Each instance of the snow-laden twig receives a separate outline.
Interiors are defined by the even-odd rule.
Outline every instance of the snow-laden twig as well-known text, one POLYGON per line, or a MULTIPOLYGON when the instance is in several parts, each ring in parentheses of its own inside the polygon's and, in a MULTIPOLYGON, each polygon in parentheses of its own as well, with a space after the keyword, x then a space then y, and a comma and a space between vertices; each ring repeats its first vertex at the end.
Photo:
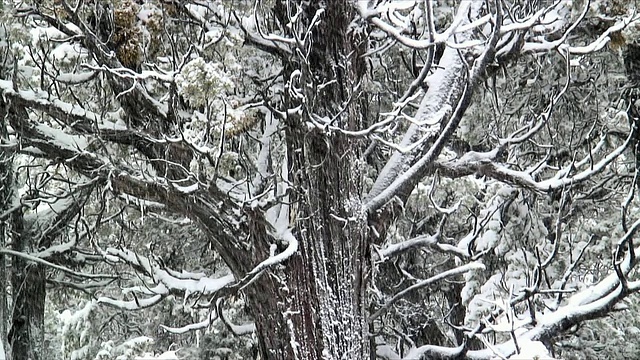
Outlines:
POLYGON ((628 148, 635 134, 631 131, 625 142, 612 151, 596 163, 581 171, 573 175, 569 176, 570 172, 588 163, 592 159, 588 155, 583 159, 557 171, 554 176, 545 180, 535 181, 530 171, 526 171, 514 170, 506 166, 497 163, 491 158, 482 158, 471 161, 464 161, 456 160, 443 162, 437 161, 433 163, 433 168, 438 170, 442 174, 448 177, 455 178, 475 174, 480 175, 506 183, 516 185, 540 193, 545 193, 551 190, 561 189, 567 186, 575 185, 586 181, 590 179, 595 175, 602 172, 628 148))
POLYGON ((94 274, 79 272, 65 267, 60 265, 55 264, 36 256, 30 254, 3 248, 0 248, 0 254, 10 255, 22 258, 28 261, 49 267, 53 269, 61 271, 68 274, 79 278, 100 279, 114 279, 119 278, 115 275, 109 274, 94 274))
MULTIPOLYGON (((453 91, 458 92, 462 86, 464 67, 457 51, 450 49, 445 49, 440 63, 447 64, 446 68, 438 67, 435 71, 429 78, 429 88, 422 98, 419 109, 416 113, 415 117, 421 121, 432 122, 435 120, 440 120, 443 116, 448 114, 442 114, 442 109, 447 109, 452 110, 449 98, 450 93, 453 91)), ((378 196, 394 182, 400 174, 401 170, 411 158, 410 154, 405 154, 399 151, 395 151, 391 156, 383 168, 379 173, 371 189, 367 195, 367 199, 371 199, 378 196)), ((416 139, 421 131, 421 127, 415 124, 411 124, 407 130, 398 146, 402 149, 408 148, 416 139)))
POLYGON ((270 267, 274 266, 283 262, 292 256, 297 252, 299 244, 298 241, 292 233, 290 229, 286 229, 276 236, 287 244, 287 248, 282 252, 276 255, 271 256, 253 268, 248 274, 248 276, 253 276, 265 270, 270 267))
MULTIPOLYGON (((402 34, 403 31, 395 26, 389 24, 377 16, 377 11, 366 9, 362 7, 359 8, 362 17, 367 19, 373 24, 380 29, 397 40, 397 41, 406 46, 415 49, 427 49, 441 43, 445 42, 455 34, 458 28, 464 23, 468 23, 467 18, 472 2, 473 1, 463 1, 458 9, 454 18, 450 26, 445 31, 440 34, 434 34, 431 41, 429 40, 417 40, 407 37, 402 34)), ((470 30, 467 26, 463 29, 466 31, 470 30)), ((478 23, 477 26, 482 25, 478 23)))
POLYGON ((145 275, 151 278, 154 282, 162 284, 165 288, 162 292, 177 291, 210 295, 235 281, 233 275, 228 275, 217 278, 211 278, 202 273, 194 273, 182 272, 180 276, 175 276, 171 272, 152 263, 148 258, 135 253, 129 250, 123 250, 112 248, 108 248, 104 251, 104 255, 113 261, 121 261, 128 265, 143 271, 145 275))
POLYGON ((197 323, 190 324, 180 327, 171 327, 163 325, 159 326, 164 329, 164 330, 173 334, 182 334, 196 330, 205 329, 209 328, 217 318, 218 317, 212 318, 211 315, 204 320, 197 323))
POLYGON ((393 257, 405 252, 416 248, 427 247, 434 249, 443 253, 449 253, 462 259, 470 257, 469 256, 466 251, 452 245, 438 242, 441 238, 441 234, 439 233, 433 235, 422 235, 394 244, 389 245, 377 252, 380 258, 380 261, 385 261, 393 257))
POLYGON ((105 304, 124 310, 139 310, 147 308, 157 304, 165 297, 162 295, 154 295, 153 297, 140 299, 134 296, 135 300, 127 301, 116 300, 106 297, 99 297, 97 301, 100 303, 105 304))
POLYGON ((427 359, 425 358, 444 359, 456 359, 465 351, 465 347, 463 345, 453 348, 448 347, 431 345, 423 345, 423 346, 411 348, 401 360, 427 359))
POLYGON ((233 334, 237 336, 248 335, 254 333, 256 329, 255 323, 248 323, 240 325, 233 324, 230 320, 225 317, 222 307, 224 304, 224 299, 220 299, 217 301, 216 308, 220 319, 224 324, 233 334))
POLYGON ((436 282, 452 276, 463 274, 469 271, 485 269, 485 265, 479 262, 475 262, 466 264, 440 273, 406 288, 396 294, 379 309, 367 319, 369 322, 373 321, 389 309, 391 306, 410 292, 424 287, 436 282))

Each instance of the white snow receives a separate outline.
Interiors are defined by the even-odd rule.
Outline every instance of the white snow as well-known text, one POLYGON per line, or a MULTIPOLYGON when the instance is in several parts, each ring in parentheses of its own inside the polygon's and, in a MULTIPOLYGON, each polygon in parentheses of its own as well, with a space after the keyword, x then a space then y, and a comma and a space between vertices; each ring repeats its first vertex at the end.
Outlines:
POLYGON ((26 146, 21 149, 22 154, 23 153, 30 154, 34 155, 39 156, 45 155, 45 152, 33 146, 26 146))
POLYGON ((522 339, 518 344, 520 348, 520 353, 509 357, 510 360, 529 360, 533 359, 544 360, 554 360, 549 353, 546 347, 541 342, 537 341, 533 341, 526 339, 522 339))
POLYGON ((381 257, 381 261, 384 261, 384 259, 392 254, 400 252, 410 248, 436 244, 438 239, 438 235, 429 236, 427 235, 423 235, 412 239, 389 245, 377 252, 381 257))
POLYGON ((105 120, 104 120, 99 124, 98 125, 98 129, 103 130, 127 130, 127 126, 122 119, 118 119, 115 123, 111 121, 105 120))
POLYGON ((297 239, 293 235, 289 229, 286 229, 277 236, 287 243, 287 247, 283 252, 273 256, 271 256, 256 266, 248 275, 254 275, 264 270, 269 267, 277 264, 282 262, 287 259, 293 255, 297 252, 299 243, 297 239))
MULTIPOLYGON (((458 91, 462 88, 463 74, 465 69, 457 49, 447 47, 442 55, 441 64, 447 64, 447 68, 439 66, 429 78, 429 88, 422 100, 415 116, 417 122, 423 124, 438 124, 431 126, 439 129, 440 120, 449 116, 451 109, 450 95, 453 89, 458 91)), ((370 209, 376 208, 386 201, 413 175, 424 166, 424 162, 431 162, 431 151, 407 171, 401 173, 407 159, 406 155, 396 151, 380 172, 370 192, 367 196, 365 208, 370 209)), ((478 3, 467 1, 461 3, 452 25, 444 33, 437 35, 442 37, 441 41, 446 41, 460 24, 467 24, 471 5, 475 6, 472 12, 479 12, 478 3)), ((419 132, 425 130, 413 122, 404 135, 399 147, 402 149, 411 146, 415 141, 419 132)), ((457 39, 463 42, 468 39, 470 35, 462 33, 457 39)), ((397 30, 389 25, 382 25, 393 29, 382 29, 391 34, 397 30)))
POLYGON ((171 333, 176 334, 181 334, 195 330, 205 329, 209 327, 215 319, 211 319, 211 317, 207 317, 206 319, 197 323, 189 324, 182 327, 169 327, 164 325, 160 325, 163 329, 171 333))
POLYGON ((376 346, 376 356, 386 360, 401 360, 401 359, 391 346, 384 344, 386 345, 380 345, 376 346))
POLYGON ((121 346, 124 347, 132 348, 140 345, 141 344, 145 344, 154 343, 154 341, 152 338, 145 336, 139 336, 134 338, 126 340, 121 346))
POLYGON ((126 301, 116 300, 106 297, 99 297, 97 301, 100 303, 111 305, 120 309, 129 310, 136 310, 149 307, 158 303, 162 300, 162 295, 156 295, 149 298, 138 298, 137 302, 136 300, 126 301))
POLYGON ((36 220, 39 222, 41 227, 48 227, 55 217, 76 203, 79 200, 69 193, 67 196, 62 196, 56 197, 54 201, 49 202, 45 201, 43 203, 39 204, 34 213, 28 214, 28 222, 36 220))
POLYGON ((424 358, 429 358, 422 355, 432 352, 440 355, 443 357, 450 357, 452 358, 456 355, 461 353, 461 347, 457 348, 453 348, 445 347, 430 345, 426 345, 416 348, 411 348, 401 360, 412 360, 424 358))
POLYGON ((77 59, 79 57, 88 54, 82 47, 79 43, 70 44, 68 43, 62 43, 55 48, 51 53, 51 55, 56 61, 61 62, 70 62, 77 59))
POLYGON ((92 71, 91 72, 75 73, 64 73, 57 76, 56 79, 58 81, 69 84, 79 84, 87 81, 91 79, 96 73, 92 71))
POLYGON ((176 354, 176 351, 167 351, 155 357, 146 357, 148 356, 140 357, 136 357, 136 360, 179 360, 179 359, 176 354))
POLYGON ((47 42, 53 39, 61 39, 67 36, 62 32, 53 27, 36 27, 29 30, 32 38, 32 45, 36 48, 38 48, 39 42, 47 42))
POLYGON ((42 124, 35 126, 41 133, 50 138, 62 147, 73 150, 84 150, 88 146, 89 142, 85 136, 72 135, 68 134, 63 131, 59 129, 55 129, 49 126, 42 124))
MULTIPOLYGON (((0 90, 4 96, 17 97, 26 102, 34 104, 35 107, 40 108, 44 107, 54 109, 63 113, 84 118, 84 120, 90 123, 102 123, 100 116, 93 112, 85 109, 78 105, 68 103, 55 98, 51 98, 50 95, 43 91, 37 92, 28 90, 14 91, 12 81, 0 80, 0 90)), ((70 135, 59 129, 55 129, 44 124, 40 124, 36 127, 45 135, 50 137, 62 147, 74 150, 84 150, 88 144, 86 137, 75 135, 70 135)), ((110 129, 116 128, 111 126, 110 129)))
POLYGON ((470 151, 462 155, 458 161, 461 162, 473 162, 490 161, 496 158, 498 154, 499 149, 496 148, 488 152, 480 152, 470 151))
MULTIPOLYGON (((163 285, 163 287, 157 287, 158 295, 146 300, 145 304, 160 301, 158 297, 166 295, 172 290, 183 291, 189 293, 193 293, 212 294, 231 283, 236 279, 231 274, 217 278, 212 278, 204 276, 204 274, 197 274, 184 272, 180 275, 174 272, 170 272, 157 266, 153 265, 149 259, 145 257, 128 250, 121 250, 112 248, 108 248, 104 255, 111 255, 112 259, 122 260, 135 266, 141 266, 147 274, 157 283, 163 285)), ((106 302, 115 306, 122 306, 127 309, 132 306, 136 306, 135 302, 120 302, 111 299, 101 298, 101 302, 106 302)))
POLYGON ((241 325, 237 325, 229 323, 228 325, 229 325, 232 331, 235 335, 243 335, 250 334, 256 331, 256 327, 254 323, 250 323, 241 325))
POLYGON ((174 183, 173 184, 174 188, 175 188, 179 191, 185 194, 189 194, 194 192, 198 190, 199 186, 200 185, 196 182, 193 183, 193 184, 186 186, 181 186, 174 183))

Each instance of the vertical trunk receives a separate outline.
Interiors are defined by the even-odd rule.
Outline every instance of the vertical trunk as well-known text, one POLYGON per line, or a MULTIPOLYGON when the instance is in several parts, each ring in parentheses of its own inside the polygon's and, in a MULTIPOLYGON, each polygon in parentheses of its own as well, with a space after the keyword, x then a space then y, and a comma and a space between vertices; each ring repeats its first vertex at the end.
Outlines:
POLYGON ((348 148, 349 142, 338 137, 330 144, 336 148, 328 153, 326 141, 319 135, 308 134, 305 146, 304 154, 292 156, 291 172, 300 172, 301 178, 297 184, 304 190, 292 201, 297 206, 294 233, 300 243, 299 253, 287 262, 280 277, 266 275, 249 287, 249 297, 256 322, 263 359, 367 359, 369 353, 365 313, 366 274, 369 268, 368 229, 365 215, 358 213, 360 189, 355 177, 358 173, 351 168, 357 152, 348 148))
MULTIPOLYGON (((44 358, 42 351, 44 338, 45 274, 43 267, 26 261, 19 257, 12 257, 10 264, 11 269, 8 280, 3 268, 3 279, 9 283, 3 283, 3 296, 2 300, 3 310, 3 317, 11 317, 9 330, 6 338, 9 352, 12 360, 39 360, 44 358), (10 283, 12 311, 10 315, 8 308, 3 306, 7 304, 6 288, 10 283)), ((35 234, 29 230, 26 224, 24 215, 21 209, 13 209, 12 213, 3 220, 3 246, 8 246, 14 251, 27 253, 31 252, 40 245, 51 245, 49 244, 35 244, 35 234)), ((5 157, 0 165, 1 186, 3 186, 2 197, 13 200, 14 195, 13 188, 15 183, 11 159, 5 157)), ((23 109, 10 107, 0 104, 0 116, 4 120, 13 116, 28 116, 23 109)), ((0 140, 7 140, 6 124, 3 122, 0 140)), ((6 258, 3 256, 0 266, 4 267, 6 258)), ((15 201, 9 201, 4 204, 13 205, 15 201)))
MULTIPOLYGON (((362 126, 362 110, 358 101, 350 101, 356 94, 360 76, 364 69, 361 56, 365 45, 351 27, 356 16, 353 6, 348 0, 326 1, 320 23, 312 27, 313 37, 308 40, 313 46, 307 54, 303 51, 286 65, 284 79, 291 79, 291 86, 303 91, 304 101, 298 95, 285 100, 286 107, 292 109, 301 106, 303 111, 286 119, 286 129, 288 175, 294 186, 290 194, 291 206, 291 225, 299 242, 299 252, 287 262, 279 277, 262 278, 261 283, 250 290, 249 296, 255 317, 263 359, 368 359, 369 351, 365 313, 366 278, 370 264, 367 216, 361 211, 362 185, 362 167, 357 165, 361 158, 362 144, 357 138, 349 137, 338 132, 332 134, 307 126, 314 116, 334 118, 332 124, 346 130, 358 129, 362 126), (301 77, 291 76, 296 70, 301 77)), ((301 27, 308 26, 319 7, 318 2, 306 2, 299 4, 304 10, 301 27)), ((286 9, 281 3, 276 9, 286 9)), ((284 14, 277 14, 277 18, 285 18, 284 14)))
MULTIPOLYGON (((14 184, 13 177, 13 154, 8 151, 0 151, 0 214, 6 213, 10 208, 12 204, 14 184)), ((0 356, 5 355, 4 350, 8 349, 7 336, 7 328, 9 315, 8 306, 8 285, 6 260, 4 255, 0 254, 0 333, 1 351, 0 356)), ((6 112, 4 107, 0 105, 0 145, 7 144, 9 140, 8 136, 6 120, 5 121, 6 112)), ((6 247, 8 243, 9 229, 5 220, 0 219, 0 248, 6 247)))
MULTIPOLYGON (((14 257, 12 261, 11 284, 13 291, 13 302, 12 323, 8 338, 12 354, 12 360, 38 360, 43 359, 44 325, 45 283, 45 273, 42 266, 28 262, 19 257, 14 257)), ((32 239, 24 229, 24 221, 21 210, 13 214, 13 229, 12 250, 22 252, 32 252, 32 239)))
POLYGON ((295 201, 299 202, 297 213, 298 236, 301 242, 301 259, 294 271, 300 274, 295 279, 304 292, 311 295, 320 334, 318 341, 324 353, 315 355, 310 358, 324 358, 365 359, 368 351, 365 333, 365 278, 369 265, 367 224, 365 214, 359 213, 361 190, 358 180, 358 171, 352 168, 358 157, 357 145, 337 136, 330 143, 329 149, 322 135, 316 134, 308 137, 310 144, 299 144, 307 152, 306 156, 294 154, 292 170, 303 174, 301 181, 304 191, 295 201))

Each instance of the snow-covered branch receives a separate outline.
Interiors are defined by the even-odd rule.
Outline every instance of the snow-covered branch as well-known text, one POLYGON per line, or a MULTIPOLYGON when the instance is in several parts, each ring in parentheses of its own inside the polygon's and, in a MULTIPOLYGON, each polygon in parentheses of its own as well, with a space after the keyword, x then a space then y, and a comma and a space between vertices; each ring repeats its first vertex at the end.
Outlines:
MULTIPOLYGON (((438 125, 445 118, 450 116, 454 105, 453 100, 459 97, 463 90, 465 79, 465 68, 457 50, 446 48, 442 56, 441 63, 447 67, 439 67, 425 80, 430 86, 424 95, 415 116, 421 123, 438 125)), ((399 151, 393 154, 379 174, 367 197, 369 201, 377 197, 397 179, 405 166, 414 158, 409 154, 404 154, 399 151)), ((423 129, 418 124, 411 124, 398 147, 407 149, 420 137, 420 133, 423 129)), ((463 40, 469 37, 461 34, 463 40)))
POLYGON ((429 285, 440 280, 474 270, 482 270, 486 267, 480 262, 474 262, 444 271, 430 278, 417 282, 417 283, 406 288, 396 294, 389 300, 378 310, 369 317, 369 321, 373 321, 386 311, 395 303, 411 292, 429 285))
POLYGON ((421 235, 414 238, 397 243, 389 245, 384 248, 377 251, 381 261, 385 261, 393 257, 408 251, 423 247, 428 247, 437 251, 454 255, 462 259, 469 257, 469 254, 455 246, 439 242, 441 239, 441 234, 437 234, 433 235, 421 235))
MULTIPOLYGON (((386 203, 403 188, 416 183, 422 177, 424 172, 440 154, 445 145, 456 130, 465 112, 469 106, 474 89, 484 75, 486 68, 494 59, 496 52, 496 45, 499 37, 502 20, 501 6, 498 1, 496 9, 495 22, 491 37, 487 43, 483 52, 475 62, 470 72, 455 108, 448 121, 440 125, 440 131, 427 151, 404 172, 399 173, 398 164, 388 163, 382 171, 372 191, 369 195, 370 199, 364 206, 367 211, 374 211, 386 203), (396 178, 383 189, 376 191, 376 186, 387 182, 388 175, 385 171, 393 171, 396 178)), ((405 140, 410 137, 411 127, 405 136, 405 140)), ((418 109, 418 113, 428 105, 424 104, 418 109)), ((461 77, 461 74, 451 75, 455 77, 461 77)), ((423 100, 430 100, 427 95, 423 100)), ((458 59, 460 66, 462 60, 458 59)))
POLYGON ((97 279, 116 279, 117 276, 110 274, 94 274, 81 272, 70 269, 63 266, 52 263, 37 256, 33 256, 33 255, 8 249, 0 249, 0 254, 4 254, 19 257, 31 262, 49 267, 50 268, 60 271, 78 278, 97 279))
POLYGON ((118 301, 103 297, 98 299, 99 302, 103 302, 118 307, 130 310, 146 307, 156 303, 169 294, 177 292, 182 293, 187 297, 193 294, 205 296, 213 295, 224 287, 233 283, 234 279, 233 275, 228 275, 217 278, 212 278, 203 273, 190 273, 184 271, 180 273, 166 269, 155 264, 148 258, 140 255, 129 250, 121 250, 113 248, 108 248, 101 252, 104 258, 108 261, 114 263, 121 262, 137 270, 146 276, 147 279, 157 285, 151 289, 145 287, 148 291, 138 288, 132 288, 132 292, 139 292, 153 296, 147 299, 143 303, 138 300, 126 302, 118 301))
POLYGON ((583 159, 557 171, 554 176, 545 180, 535 180, 530 172, 511 169, 494 161, 496 152, 481 154, 446 162, 437 161, 432 165, 443 175, 454 178, 475 174, 498 180, 505 183, 514 185, 542 193, 552 190, 565 188, 565 186, 578 184, 585 181, 602 172, 626 150, 636 134, 631 132, 623 143, 594 164, 589 162, 593 160, 592 153, 586 155, 583 159), (574 174, 570 173, 587 164, 591 164, 587 168, 574 174))

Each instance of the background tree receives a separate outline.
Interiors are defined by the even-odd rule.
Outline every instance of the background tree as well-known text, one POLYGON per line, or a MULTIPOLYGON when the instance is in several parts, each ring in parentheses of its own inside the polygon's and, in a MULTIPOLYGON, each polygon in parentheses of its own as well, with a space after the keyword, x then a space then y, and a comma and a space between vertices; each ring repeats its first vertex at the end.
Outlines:
MULTIPOLYGON (((57 290, 49 300, 62 302, 61 286, 87 291, 100 304, 131 311, 179 300, 203 320, 164 328, 172 334, 223 324, 230 333, 255 333, 259 357, 265 359, 380 358, 384 359, 530 357, 568 350, 560 336, 591 320, 625 309, 625 299, 640 287, 633 275, 637 248, 632 240, 640 222, 636 217, 635 103, 620 101, 621 60, 606 50, 607 44, 630 47, 639 23, 633 8, 616 1, 573 2, 513 1, 351 1, 311 2, 278 0, 253 3, 217 1, 97 1, 77 4, 63 0, 4 4, 7 24, 0 106, 3 112, 3 195, 15 199, 2 209, 4 258, 10 262, 11 350, 14 359, 29 358, 42 341, 44 292, 44 266, 49 266, 47 282, 57 290), (244 303, 253 323, 237 325, 246 315, 226 316, 228 303, 244 303), (180 255, 185 247, 201 257, 180 255)), ((148 340, 112 328, 109 336, 122 336, 121 354, 148 340)), ((110 343, 99 349, 96 341, 79 344, 88 357, 117 352, 110 343)), ((93 305, 87 305, 77 319, 88 320, 93 305)))

